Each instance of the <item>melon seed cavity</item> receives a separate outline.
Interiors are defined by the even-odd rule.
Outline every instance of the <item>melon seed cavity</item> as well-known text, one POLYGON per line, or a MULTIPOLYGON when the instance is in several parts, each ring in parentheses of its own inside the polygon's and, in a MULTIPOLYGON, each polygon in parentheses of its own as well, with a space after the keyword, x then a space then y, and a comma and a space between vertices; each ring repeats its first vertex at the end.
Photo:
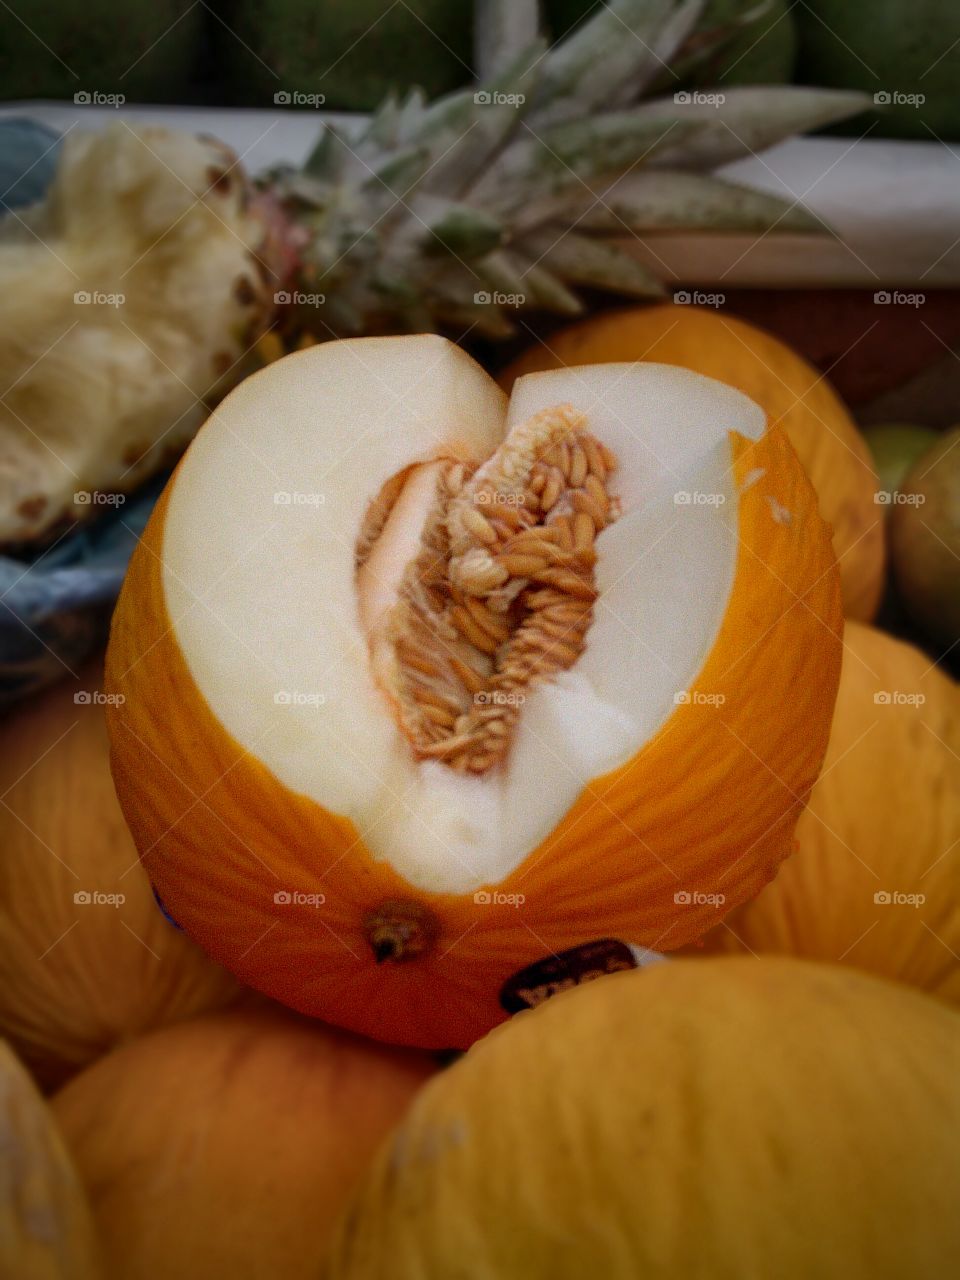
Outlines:
MULTIPOLYGON (((477 467, 448 459, 438 470, 432 506, 426 516, 419 554, 406 566, 397 599, 386 620, 392 662, 378 665, 377 676, 393 704, 400 725, 418 759, 435 759, 460 772, 481 775, 504 760, 522 710, 525 690, 574 665, 584 649, 593 614, 597 535, 619 515, 618 501, 608 493, 608 480, 618 464, 614 455, 585 429, 586 416, 567 405, 545 409, 512 430, 491 458, 477 467)), ((356 550, 357 570, 368 560, 414 467, 389 479, 366 513, 356 550)))

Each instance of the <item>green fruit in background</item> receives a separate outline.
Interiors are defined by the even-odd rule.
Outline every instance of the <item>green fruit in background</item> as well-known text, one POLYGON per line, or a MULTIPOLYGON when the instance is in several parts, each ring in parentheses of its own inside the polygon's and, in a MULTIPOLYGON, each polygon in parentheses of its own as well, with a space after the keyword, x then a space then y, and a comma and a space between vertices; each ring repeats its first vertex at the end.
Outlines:
POLYGON ((45 0, 41 5, 16 1, 16 11, 23 21, 17 21, 8 7, 0 20, 0 97, 6 100, 46 98, 74 100, 74 94, 122 94, 129 102, 170 102, 184 99, 199 56, 205 8, 191 0, 150 0, 150 4, 109 0, 45 0))
POLYGON ((547 0, 543 6, 546 21, 551 39, 555 42, 563 37, 584 18, 599 8, 603 0, 547 0))
POLYGON ((878 492, 891 494, 898 490, 904 478, 915 462, 940 439, 940 433, 930 427, 906 424, 883 424, 865 428, 863 434, 872 452, 878 478, 878 492))
POLYGON ((420 86, 431 98, 472 80, 472 3, 451 4, 448 0, 290 0, 237 0, 226 15, 227 25, 217 36, 217 58, 226 65, 233 99, 248 105, 272 107, 277 93, 323 94, 325 109, 371 110, 390 92, 420 86))
POLYGON ((900 486, 899 501, 893 505, 890 525, 892 558, 896 585, 912 617, 930 637, 948 647, 960 638, 960 426, 940 436, 936 445, 921 456, 900 486))
MULTIPOLYGON (((796 31, 789 0, 768 0, 765 12, 721 46, 693 70, 692 83, 734 87, 739 85, 788 83, 792 78, 796 55, 796 31)), ((698 25, 706 31, 723 25, 763 6, 755 0, 709 0, 698 25)))
MULTIPOLYGON (((799 35, 798 79, 804 83, 864 90, 871 94, 890 94, 890 103, 871 117, 878 122, 872 135, 932 140, 934 134, 944 139, 960 139, 960 4, 953 0, 848 0, 805 0, 793 9, 799 35), (901 98, 922 94, 926 100, 917 106, 901 98)), ((860 133, 866 117, 858 117, 844 132, 860 133)))
MULTIPOLYGON (((786 83, 791 80, 796 53, 796 32, 791 10, 791 0, 708 0, 697 24, 697 42, 702 44, 712 32, 756 12, 756 18, 710 52, 686 58, 659 82, 663 90, 679 84, 726 86, 786 83)), ((554 41, 565 34, 585 16, 599 7, 600 0, 547 0, 544 11, 554 41)))

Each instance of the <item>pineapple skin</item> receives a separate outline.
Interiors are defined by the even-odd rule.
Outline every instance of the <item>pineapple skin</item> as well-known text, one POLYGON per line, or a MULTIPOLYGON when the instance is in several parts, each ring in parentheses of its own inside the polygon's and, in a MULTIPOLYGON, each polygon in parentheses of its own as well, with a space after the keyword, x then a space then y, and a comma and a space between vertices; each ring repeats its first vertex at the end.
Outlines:
POLYGON ((44 201, 6 216, 0 224, 0 384, 6 392, 0 404, 0 543, 7 548, 43 542, 77 521, 102 512, 179 454, 207 415, 210 403, 250 369, 249 352, 271 311, 274 287, 268 262, 262 258, 263 227, 251 208, 247 180, 231 151, 215 140, 154 128, 132 129, 121 122, 100 134, 71 133, 64 141, 55 178, 44 201))

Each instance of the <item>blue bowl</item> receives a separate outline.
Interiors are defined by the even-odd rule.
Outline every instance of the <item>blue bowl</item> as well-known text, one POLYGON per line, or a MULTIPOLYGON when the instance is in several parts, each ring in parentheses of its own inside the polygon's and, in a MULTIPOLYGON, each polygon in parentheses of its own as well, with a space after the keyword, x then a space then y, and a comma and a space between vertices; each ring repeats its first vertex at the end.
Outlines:
POLYGON ((110 617, 131 555, 167 477, 159 477, 139 491, 134 498, 91 525, 83 525, 61 537, 53 546, 28 561, 0 556, 0 708, 8 706, 69 673, 106 640, 110 617))

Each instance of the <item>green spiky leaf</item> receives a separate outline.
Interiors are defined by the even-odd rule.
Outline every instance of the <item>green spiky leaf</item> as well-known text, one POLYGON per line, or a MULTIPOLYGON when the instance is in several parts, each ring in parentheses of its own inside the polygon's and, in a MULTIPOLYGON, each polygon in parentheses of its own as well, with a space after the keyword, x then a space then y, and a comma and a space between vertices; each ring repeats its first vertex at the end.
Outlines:
POLYGON ((583 307, 574 289, 593 286, 647 298, 663 291, 653 271, 623 244, 649 230, 823 231, 819 221, 785 199, 726 183, 712 173, 722 164, 862 109, 861 94, 790 87, 735 89, 713 98, 700 94, 641 101, 647 85, 664 79, 666 67, 717 37, 700 24, 706 0, 613 0, 549 51, 541 39, 517 54, 516 45, 530 30, 528 0, 512 15, 509 0, 488 0, 499 27, 490 31, 486 59, 497 71, 482 89, 467 88, 430 104, 416 93, 387 101, 357 134, 326 130, 299 180, 288 174, 276 179, 310 232, 304 260, 341 302, 348 321, 360 316, 379 328, 442 325, 501 337, 516 330, 514 309, 536 307, 572 315, 583 307))
POLYGON ((436 243, 435 247, 449 252, 461 258, 470 259, 481 257, 499 247, 502 241, 504 232, 500 221, 468 205, 450 204, 438 217, 430 222, 429 232, 436 243))
POLYGON ((552 268, 563 278, 580 285, 603 289, 643 298, 663 296, 663 285, 650 270, 627 251, 608 241, 560 230, 551 241, 551 229, 529 239, 527 246, 547 268, 552 268))

